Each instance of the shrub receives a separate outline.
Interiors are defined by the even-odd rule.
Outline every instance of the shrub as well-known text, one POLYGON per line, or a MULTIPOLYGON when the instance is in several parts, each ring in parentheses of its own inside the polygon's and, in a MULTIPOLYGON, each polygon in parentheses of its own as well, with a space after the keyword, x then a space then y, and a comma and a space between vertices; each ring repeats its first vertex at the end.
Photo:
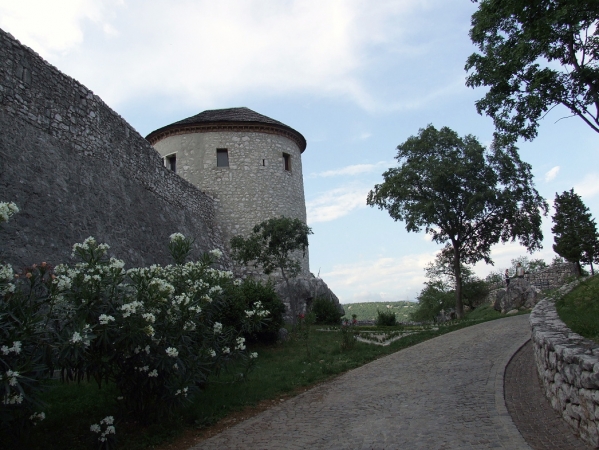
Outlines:
POLYGON ((393 326, 397 324, 396 316, 394 312, 390 311, 385 312, 385 311, 381 312, 380 310, 377 310, 377 316, 375 324, 378 326, 393 326))
MULTIPOLYGON (((126 409, 138 419, 147 422, 172 414, 204 383, 207 377, 234 361, 242 361, 248 371, 257 355, 246 350, 244 335, 260 328, 270 313, 258 299, 245 309, 235 328, 216 320, 225 305, 225 288, 235 285, 231 272, 216 270, 212 266, 222 253, 218 250, 203 254, 199 261, 183 263, 191 248, 191 241, 178 233, 171 235, 170 249, 178 264, 125 270, 123 261, 105 256, 109 246, 98 243, 91 237, 73 246, 73 252, 82 262, 72 265, 60 265, 53 269, 44 263, 27 269, 17 278, 9 265, 0 265, 0 399, 0 422, 13 430, 44 418, 44 413, 39 411, 41 382, 57 367, 64 374, 80 379, 85 376, 95 379, 97 383, 114 382, 122 395, 126 409)), ((106 421, 107 429, 98 438, 104 448, 115 429, 106 421)), ((6 221, 17 210, 0 205, 0 222, 6 221)))
POLYGON ((225 287, 222 307, 217 314, 218 320, 225 325, 237 328, 241 327, 246 317, 245 312, 259 303, 271 313, 259 328, 246 332, 245 337, 250 341, 256 341, 264 343, 271 343, 277 341, 279 329, 284 325, 285 306, 275 291, 271 280, 264 284, 252 278, 246 278, 242 282, 230 283, 225 287))
POLYGON ((338 310, 338 306, 332 301, 323 297, 316 297, 313 302, 311 308, 312 313, 315 315, 315 323, 321 325, 337 325, 341 324, 341 318, 344 314, 338 310))
POLYGON ((341 326, 340 333, 341 331, 341 351, 345 351, 350 350, 354 348, 357 341, 358 332, 353 329, 353 323, 347 320, 344 320, 341 326))

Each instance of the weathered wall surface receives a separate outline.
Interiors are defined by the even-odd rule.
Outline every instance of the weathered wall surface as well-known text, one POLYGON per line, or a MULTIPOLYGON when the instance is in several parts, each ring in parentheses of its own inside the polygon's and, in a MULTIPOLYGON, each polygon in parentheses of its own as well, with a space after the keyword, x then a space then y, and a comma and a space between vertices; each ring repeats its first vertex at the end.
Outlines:
MULTIPOLYGON (((553 407, 581 436, 585 440, 596 448, 599 448, 599 345, 573 332, 560 320, 555 307, 555 299, 545 298, 536 305, 530 316, 532 331, 532 340, 538 372, 546 393, 553 407)), ((563 295, 574 287, 575 283, 560 288, 560 294, 563 295)))
POLYGON ((194 186, 163 167, 161 157, 142 136, 87 88, 59 71, 0 29, 0 201, 14 201, 22 211, 0 229, 1 258, 18 267, 42 261, 53 264, 69 261, 72 245, 91 235, 111 246, 110 253, 126 261, 128 265, 145 265, 170 262, 167 246, 169 235, 177 231, 196 239, 195 252, 225 247, 216 226, 213 200, 194 186))
MULTIPOLYGON (((181 134, 167 137, 156 143, 155 148, 163 156, 176 154, 177 172, 180 176, 195 185, 215 199, 216 218, 226 244, 236 235, 248 235, 256 224, 273 217, 285 216, 299 219, 306 223, 306 213, 300 148, 295 143, 286 137, 254 132, 221 131, 181 134), (216 149, 228 149, 229 167, 217 167, 216 149), (291 171, 284 170, 283 152, 291 156, 291 171)), ((304 258, 300 253, 303 274, 309 275, 309 259, 307 251, 304 258)))

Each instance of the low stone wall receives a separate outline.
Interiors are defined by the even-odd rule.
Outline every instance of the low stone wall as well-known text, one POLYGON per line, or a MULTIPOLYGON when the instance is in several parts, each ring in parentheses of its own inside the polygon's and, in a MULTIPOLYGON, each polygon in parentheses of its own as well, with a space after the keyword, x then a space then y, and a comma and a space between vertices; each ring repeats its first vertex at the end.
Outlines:
MULTIPOLYGON (((580 435, 583 439, 596 448, 599 448, 599 348, 598 344, 575 333, 567 327, 558 315, 555 306, 555 299, 545 298, 538 303, 530 315, 534 353, 538 372, 544 386, 546 395, 554 408, 580 435)), ((576 286, 576 282, 563 287, 558 291, 558 295, 564 295, 576 286)))

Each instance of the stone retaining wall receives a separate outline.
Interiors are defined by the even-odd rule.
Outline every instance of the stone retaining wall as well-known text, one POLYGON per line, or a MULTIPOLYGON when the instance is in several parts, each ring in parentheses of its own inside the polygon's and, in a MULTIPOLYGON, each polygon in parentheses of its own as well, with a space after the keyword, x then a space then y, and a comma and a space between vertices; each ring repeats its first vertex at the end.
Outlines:
MULTIPOLYGON (((147 141, 88 88, 62 73, 4 31, 0 30, 0 201, 13 201, 21 210, 9 223, 0 227, 0 258, 18 267, 42 261, 55 264, 69 261, 72 245, 91 235, 111 246, 110 253, 130 265, 145 266, 155 263, 164 264, 171 262, 167 246, 170 233, 179 232, 196 239, 194 255, 214 248, 225 249, 217 226, 213 199, 163 166, 161 157, 147 141)), ((227 267, 231 262, 224 258, 223 263, 227 267)))
MULTIPOLYGON (((558 315, 555 306, 555 299, 545 298, 538 303, 530 315, 530 322, 532 330, 532 340, 537 368, 547 396, 555 410, 579 433, 582 438, 596 448, 599 448, 599 348, 598 344, 575 333, 567 327, 558 315)), ((559 295, 564 295, 576 286, 576 282, 565 286, 558 291, 559 295)))

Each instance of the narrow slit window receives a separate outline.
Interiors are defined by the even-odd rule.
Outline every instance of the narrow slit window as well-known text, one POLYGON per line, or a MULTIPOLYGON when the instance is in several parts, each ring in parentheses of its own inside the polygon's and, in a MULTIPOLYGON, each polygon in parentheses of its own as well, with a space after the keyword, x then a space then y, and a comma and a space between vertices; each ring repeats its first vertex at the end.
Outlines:
POLYGON ((284 166, 284 170, 287 171, 291 171, 291 157, 289 154, 285 153, 283 153, 284 166))
POLYGON ((176 173, 176 154, 174 154, 172 155, 166 156, 165 160, 166 162, 166 167, 170 169, 172 171, 176 173))
POLYGON ((217 167, 229 167, 228 149, 217 149, 217 167))

